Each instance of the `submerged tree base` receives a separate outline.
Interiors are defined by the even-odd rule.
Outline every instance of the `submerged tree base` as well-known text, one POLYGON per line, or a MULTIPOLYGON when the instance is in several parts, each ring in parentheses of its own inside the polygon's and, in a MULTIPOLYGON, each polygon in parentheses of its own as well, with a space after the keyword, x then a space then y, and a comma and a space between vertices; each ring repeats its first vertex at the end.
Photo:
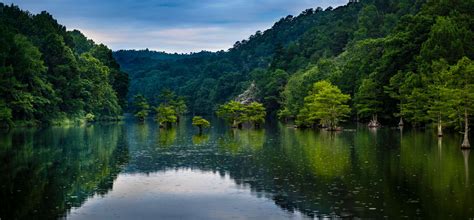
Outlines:
POLYGON ((369 128, 376 128, 381 127, 381 124, 377 121, 370 121, 368 125, 369 128))
POLYGON ((338 131, 342 131, 345 130, 341 127, 335 127, 331 128, 324 128, 324 130, 330 131, 334 131, 334 132, 338 131))

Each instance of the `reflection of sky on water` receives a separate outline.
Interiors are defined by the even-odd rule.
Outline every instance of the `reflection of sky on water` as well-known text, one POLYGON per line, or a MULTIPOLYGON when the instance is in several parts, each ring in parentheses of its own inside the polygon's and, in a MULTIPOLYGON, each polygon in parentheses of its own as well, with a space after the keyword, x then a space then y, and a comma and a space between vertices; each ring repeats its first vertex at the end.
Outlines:
POLYGON ((270 219, 331 216, 335 217, 388 218, 463 219, 474 216, 474 183, 472 174, 474 162, 468 152, 459 150, 461 135, 449 134, 439 140, 431 131, 404 130, 402 135, 399 130, 381 129, 374 133, 365 128, 337 133, 294 129, 283 126, 267 124, 264 130, 230 130, 227 125, 218 120, 211 120, 213 126, 201 136, 196 136, 197 130, 191 126, 190 118, 183 118, 183 123, 171 130, 162 130, 151 120, 140 125, 131 120, 124 123, 81 127, 58 127, 39 130, 19 129, 0 136, 0 210, 0 219, 54 219, 58 218, 87 219, 165 219, 173 218, 214 219, 231 218, 270 219))
POLYGON ((303 218, 299 211, 293 214, 282 210, 271 200, 254 195, 247 187, 236 184, 228 175, 222 176, 217 173, 186 169, 180 169, 146 174, 122 174, 115 180, 113 191, 104 196, 96 196, 90 199, 82 206, 71 211, 69 219, 109 219, 113 218, 128 219, 150 219, 154 217, 180 219, 274 219, 303 218))

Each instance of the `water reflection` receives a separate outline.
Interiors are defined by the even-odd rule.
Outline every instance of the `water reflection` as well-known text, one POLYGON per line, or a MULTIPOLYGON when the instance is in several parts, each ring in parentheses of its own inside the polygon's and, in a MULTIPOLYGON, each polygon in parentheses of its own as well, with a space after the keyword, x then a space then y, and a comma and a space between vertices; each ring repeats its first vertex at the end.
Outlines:
POLYGON ((163 147, 168 147, 172 145, 175 141, 177 137, 177 129, 173 127, 173 128, 166 129, 164 128, 160 128, 157 136, 158 138, 157 142, 158 146, 163 147))
POLYGON ((212 120, 213 127, 204 134, 198 136, 185 117, 180 124, 169 130, 161 129, 154 122, 136 123, 132 121, 122 124, 73 128, 53 128, 42 130, 17 130, 0 136, 0 158, 3 162, 1 166, 0 219, 26 219, 32 216, 47 219, 65 216, 75 219, 131 218, 195 218, 217 219, 239 217, 248 218, 351 217, 376 218, 447 218, 452 219, 474 217, 473 203, 474 199, 472 170, 473 162, 469 160, 470 151, 460 151, 458 147, 460 137, 447 135, 440 140, 431 132, 379 128, 376 132, 363 127, 336 133, 308 130, 298 130, 277 124, 261 129, 229 129, 223 122, 212 120))
POLYGON ((466 188, 469 188, 469 160, 470 150, 466 149, 465 149, 463 150, 462 151, 462 152, 464 160, 465 176, 465 184, 466 188))
POLYGON ((237 186, 229 175, 219 176, 212 172, 206 172, 188 169, 181 169, 177 170, 169 170, 152 173, 148 175, 138 174, 122 174, 116 179, 114 190, 104 197, 94 197, 79 208, 72 210, 69 219, 112 219, 116 218, 129 219, 233 219, 277 219, 302 218, 300 214, 287 213, 263 199, 255 196, 244 187, 237 186), (107 208, 107 212, 100 211, 107 208))
POLYGON ((265 129, 233 129, 221 136, 218 140, 218 144, 224 151, 229 152, 235 155, 236 154, 244 152, 252 152, 260 150, 263 146, 265 141, 265 129))
POLYGON ((90 197, 94 195, 105 195, 111 190, 115 178, 121 170, 121 166, 128 162, 128 150, 121 138, 124 134, 118 126, 90 126, 78 128, 53 128, 42 130, 27 129, 23 130, 15 130, 7 134, 0 135, 1 184, 0 197, 0 219, 48 219, 55 218, 65 215, 70 208, 79 206, 90 197))
POLYGON ((202 145, 208 142, 209 140, 209 135, 203 134, 196 134, 198 135, 193 135, 192 140, 193 144, 196 145, 202 145))

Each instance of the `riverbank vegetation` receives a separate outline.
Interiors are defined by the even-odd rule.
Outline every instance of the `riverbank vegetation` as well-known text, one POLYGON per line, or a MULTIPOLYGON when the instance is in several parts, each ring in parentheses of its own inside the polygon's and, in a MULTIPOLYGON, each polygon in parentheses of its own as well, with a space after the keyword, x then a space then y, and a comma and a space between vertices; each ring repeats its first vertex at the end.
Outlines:
POLYGON ((314 84, 312 89, 309 94, 304 100, 304 106, 300 111, 297 117, 296 124, 300 127, 313 127, 319 125, 330 130, 342 130, 337 125, 347 117, 351 110, 347 103, 350 99, 350 96, 342 93, 339 88, 338 88, 327 81, 321 81, 314 84))
POLYGON ((30 126, 42 124, 60 124, 90 121, 93 114, 93 120, 115 120, 120 118, 126 105, 126 100, 129 80, 128 75, 121 71, 119 65, 112 56, 112 51, 102 44, 98 45, 78 31, 68 31, 46 12, 34 15, 20 9, 16 6, 6 6, 0 2, 0 126, 30 126))
POLYGON ((248 104, 244 104, 236 101, 231 101, 220 106, 216 112, 217 116, 225 120, 234 128, 242 128, 244 123, 252 125, 256 128, 259 128, 265 121, 266 111, 264 107, 261 103, 256 102, 252 102, 248 104))
POLYGON ((453 4, 443 1, 405 0, 366 0, 335 8, 307 9, 297 16, 288 16, 275 23, 273 27, 265 31, 258 31, 247 39, 237 42, 227 51, 180 54, 169 54, 147 50, 137 51, 130 50, 113 53, 104 45, 98 45, 77 31, 68 31, 46 12, 35 15, 22 11, 18 7, 1 5, 0 28, 2 46, 0 52, 0 121, 2 125, 32 125, 42 123, 59 123, 90 120, 92 114, 95 120, 117 119, 129 102, 137 102, 136 95, 143 94, 142 103, 129 108, 141 121, 149 115, 151 106, 156 106, 157 118, 162 123, 179 123, 180 115, 188 113, 203 115, 215 112, 236 128, 246 122, 258 128, 267 116, 278 116, 286 121, 294 121, 303 128, 317 125, 337 130, 341 120, 364 122, 373 127, 398 124, 419 127, 434 125, 441 137, 445 128, 464 132, 467 140, 469 131, 469 122, 474 116, 473 97, 474 21, 472 1, 460 1, 453 4), (250 97, 248 103, 232 103, 237 97, 250 97), (315 86, 325 84, 328 90, 316 91, 315 86), (130 73, 130 93, 128 97, 128 76, 122 70, 130 73), (327 102, 330 97, 337 97, 337 103, 327 102))

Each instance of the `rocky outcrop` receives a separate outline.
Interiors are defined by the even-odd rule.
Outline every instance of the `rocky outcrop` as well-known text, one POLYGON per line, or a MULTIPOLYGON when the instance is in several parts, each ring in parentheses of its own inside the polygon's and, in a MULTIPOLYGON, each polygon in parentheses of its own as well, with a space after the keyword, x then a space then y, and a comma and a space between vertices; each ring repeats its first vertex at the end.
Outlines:
POLYGON ((259 92, 259 91, 255 83, 253 81, 248 88, 241 94, 236 97, 235 100, 236 101, 241 103, 242 104, 247 105, 253 102, 259 101, 257 96, 259 92))

